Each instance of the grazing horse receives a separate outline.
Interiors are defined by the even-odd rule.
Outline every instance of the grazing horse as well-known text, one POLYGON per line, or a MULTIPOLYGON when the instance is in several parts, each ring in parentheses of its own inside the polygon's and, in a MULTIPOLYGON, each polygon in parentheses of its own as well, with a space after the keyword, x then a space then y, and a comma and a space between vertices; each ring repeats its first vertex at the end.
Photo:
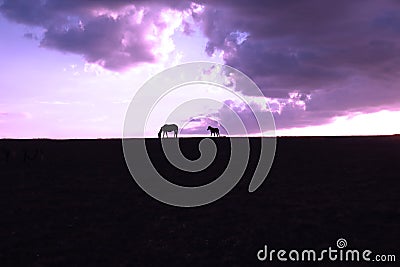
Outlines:
POLYGON ((208 125, 207 131, 210 130, 211 134, 211 136, 217 136, 219 137, 220 136, 219 129, 220 128, 216 128, 209 126, 208 125))
POLYGON ((174 137, 177 137, 178 131, 178 126, 174 124, 165 124, 165 125, 161 127, 159 132, 158 133, 158 137, 161 138, 161 133, 163 133, 162 136, 164 139, 165 135, 166 135, 168 139, 168 132, 174 132, 174 137))

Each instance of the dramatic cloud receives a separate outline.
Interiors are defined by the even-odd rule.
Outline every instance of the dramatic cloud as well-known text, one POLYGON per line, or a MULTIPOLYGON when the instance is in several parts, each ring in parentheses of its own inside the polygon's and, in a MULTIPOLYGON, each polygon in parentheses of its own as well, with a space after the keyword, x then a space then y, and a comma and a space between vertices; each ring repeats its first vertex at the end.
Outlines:
MULTIPOLYGON (((285 0, 246 1, 238 0, 198 0, 195 4, 190 1, 144 0, 135 1, 127 0, 70 1, 66 0, 3 0, 0 11, 8 19, 22 24, 40 27, 45 30, 42 37, 28 32, 25 37, 40 40, 40 46, 82 55, 88 63, 97 64, 107 69, 120 71, 144 62, 156 63, 175 49, 171 37, 178 27, 189 37, 199 28, 208 40, 204 49, 208 55, 220 55, 227 64, 239 69, 254 80, 269 100, 276 118, 278 128, 285 128, 315 125, 330 122, 333 118, 355 112, 373 112, 383 108, 394 111, 400 104, 400 0, 335 0, 285 0)), ((234 88, 245 95, 250 93, 236 80, 234 88)), ((246 108, 238 110, 246 120, 252 121, 246 108)), ((217 116, 225 120, 223 108, 217 116)))
MULTIPOLYGON (((190 8, 190 3, 179 1, 131 1, 127 0, 105 1, 78 1, 56 0, 37 1, 27 0, 6 0, 0 7, 1 13, 11 20, 28 25, 42 27, 45 31, 40 46, 83 55, 86 61, 90 63, 96 63, 108 69, 115 70, 123 70, 142 62, 155 63, 175 48, 169 39, 176 27, 180 26, 183 18, 181 13, 177 13, 172 11, 190 8)), ((33 38, 34 34, 26 33, 26 38, 33 38)))
MULTIPOLYGON (((282 1, 267 0, 263 1, 213 1, 203 0, 204 9, 201 14, 195 14, 195 19, 209 40, 205 50, 210 55, 222 52, 226 63, 242 71, 256 81, 266 97, 277 99, 290 98, 289 93, 295 90, 311 97, 303 111, 286 107, 277 117, 278 124, 285 127, 318 124, 329 121, 335 115, 341 115, 354 110, 366 111, 381 106, 395 108, 400 103, 400 2, 395 0, 337 1, 304 0, 282 1)), ((246 88, 236 87, 246 95, 246 88)))

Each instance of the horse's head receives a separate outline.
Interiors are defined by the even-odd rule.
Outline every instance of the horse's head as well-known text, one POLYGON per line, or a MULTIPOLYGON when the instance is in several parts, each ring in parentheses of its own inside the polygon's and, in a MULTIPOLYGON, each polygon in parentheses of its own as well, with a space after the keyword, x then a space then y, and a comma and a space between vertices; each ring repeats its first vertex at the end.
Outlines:
POLYGON ((211 126, 208 126, 207 131, 210 130, 211 130, 211 126))

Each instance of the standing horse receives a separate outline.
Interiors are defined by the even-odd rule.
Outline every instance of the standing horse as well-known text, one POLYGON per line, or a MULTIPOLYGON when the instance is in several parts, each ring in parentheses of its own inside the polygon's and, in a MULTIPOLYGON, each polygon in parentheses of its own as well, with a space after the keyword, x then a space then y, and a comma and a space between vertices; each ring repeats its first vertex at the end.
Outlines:
POLYGON ((220 128, 216 128, 209 126, 208 125, 207 131, 210 130, 211 134, 211 136, 217 136, 219 137, 220 136, 219 129, 220 128))
POLYGON ((178 131, 178 126, 174 124, 165 124, 165 125, 161 127, 159 132, 158 133, 158 137, 161 138, 161 132, 162 134, 163 139, 165 136, 166 135, 168 139, 168 132, 174 132, 174 137, 177 137, 178 131))

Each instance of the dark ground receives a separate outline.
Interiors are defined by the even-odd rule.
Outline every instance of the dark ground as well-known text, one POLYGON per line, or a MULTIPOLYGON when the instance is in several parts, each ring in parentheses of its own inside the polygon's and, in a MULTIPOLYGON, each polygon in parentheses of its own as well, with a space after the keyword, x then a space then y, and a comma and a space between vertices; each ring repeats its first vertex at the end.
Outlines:
MULTIPOLYGON (((310 249, 321 250, 330 247, 336 248, 337 238, 345 238, 350 249, 370 249, 375 254, 396 254, 397 263, 380 263, 375 266, 397 266, 400 259, 399 249, 400 225, 400 136, 380 137, 279 138, 275 160, 268 178, 256 192, 249 194, 247 190, 257 159, 259 139, 250 139, 253 150, 248 170, 237 186, 223 198, 211 204, 195 208, 177 208, 160 203, 149 196, 132 180, 123 158, 121 140, 89 140, 61 141, 39 140, 0 140, 0 266, 254 266, 298 266, 298 263, 258 262, 256 254, 266 243, 270 249, 310 249)), ((198 185, 212 180, 212 173, 222 172, 229 156, 228 138, 217 139, 218 151, 224 151, 202 175, 192 176, 183 175, 166 164, 165 159, 159 155, 159 143, 157 139, 148 140, 152 158, 164 174, 177 177, 175 182, 186 185, 198 185)), ((182 139, 182 149, 193 158, 198 157, 197 145, 200 139, 182 139)), ((329 266, 353 266, 349 263, 334 262, 329 266)), ((308 262, 304 266, 314 265, 308 262)))

